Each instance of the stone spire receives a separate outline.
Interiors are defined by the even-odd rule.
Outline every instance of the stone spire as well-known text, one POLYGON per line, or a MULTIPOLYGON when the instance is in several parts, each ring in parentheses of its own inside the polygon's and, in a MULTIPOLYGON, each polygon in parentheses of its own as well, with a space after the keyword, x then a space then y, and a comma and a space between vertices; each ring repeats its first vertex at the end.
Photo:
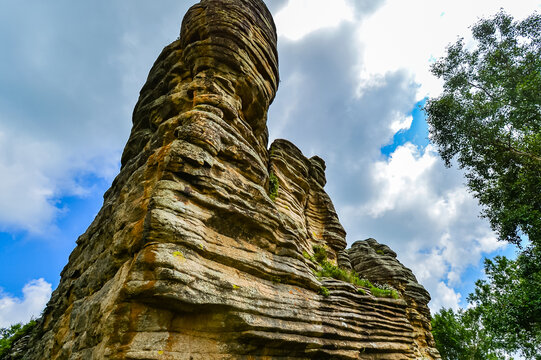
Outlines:
POLYGON ((275 27, 270 13, 261 0, 203 0, 190 9, 183 20, 180 38, 162 51, 151 70, 133 114, 133 128, 123 154, 121 171, 104 197, 104 205, 86 232, 79 239, 61 276, 61 280, 27 346, 26 359, 400 359, 437 358, 426 321, 420 325, 410 320, 407 300, 378 297, 347 282, 316 276, 317 263, 312 256, 315 245, 326 249, 328 263, 349 267, 357 264, 346 250, 345 234, 329 196, 325 192, 325 162, 318 157, 308 159, 291 142, 277 139, 268 149, 267 112, 279 83, 275 27))

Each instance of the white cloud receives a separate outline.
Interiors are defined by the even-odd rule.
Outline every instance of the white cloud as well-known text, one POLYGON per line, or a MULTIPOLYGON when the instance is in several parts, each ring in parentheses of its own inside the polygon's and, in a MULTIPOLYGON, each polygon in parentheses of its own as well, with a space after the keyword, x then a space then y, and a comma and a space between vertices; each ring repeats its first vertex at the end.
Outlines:
POLYGON ((429 305, 433 314, 443 307, 447 308, 451 308, 455 310, 458 310, 461 298, 461 294, 457 293, 443 282, 439 282, 434 292, 432 293, 433 299, 429 305))
POLYGON ((39 143, 26 139, 19 142, 12 142, 15 137, 11 134, 0 133, 0 173, 4 175, 0 176, 0 188, 7 190, 0 192, 0 224, 4 227, 21 226, 37 232, 40 228, 47 227, 58 212, 52 200, 56 190, 58 178, 47 176, 47 172, 52 168, 56 168, 55 164, 56 156, 43 156, 44 154, 51 155, 55 152, 54 144, 39 143))
POLYGON ((374 217, 377 217, 386 211, 407 207, 418 199, 426 197, 429 186, 426 182, 430 180, 425 174, 432 167, 436 160, 436 157, 430 146, 421 154, 416 146, 410 143, 406 143, 405 145, 397 147, 395 151, 391 154, 389 160, 375 162, 373 165, 373 181, 377 183, 378 192, 378 196, 366 204, 368 214, 374 217))
POLYGON ((422 150, 408 142, 404 145, 397 147, 387 160, 374 161, 369 168, 371 183, 369 189, 371 196, 363 205, 338 207, 349 234, 355 236, 352 240, 371 236, 394 249, 403 263, 414 271, 420 283, 424 285, 434 298, 430 306, 434 309, 440 306, 456 307, 462 297, 452 287, 461 285, 464 272, 468 267, 478 265, 483 255, 505 247, 504 243, 498 242, 485 220, 479 218, 479 208, 476 201, 462 183, 462 175, 457 169, 446 169, 431 145, 422 150))
POLYGON ((353 10, 350 4, 345 0, 333 0, 332 2, 327 0, 289 0, 288 4, 277 13, 274 17, 277 27, 278 35, 284 36, 292 40, 299 40, 311 32, 321 29, 337 26, 341 21, 353 21, 353 10))
POLYGON ((26 323, 32 319, 40 316, 41 312, 45 307, 52 293, 52 286, 42 278, 39 279, 33 280, 26 284, 22 290, 23 294, 23 299, 19 298, 0 292, 0 327, 6 327, 18 323, 26 323))
POLYGON ((399 113, 396 114, 396 119, 391 123, 390 128, 393 132, 393 133, 397 133, 400 131, 408 130, 411 126, 413 119, 414 118, 410 115, 406 115, 399 113))
POLYGON ((112 178, 118 170, 118 160, 120 153, 115 154, 110 148, 101 149, 97 148, 83 150, 89 145, 82 142, 80 147, 73 147, 68 143, 39 138, 31 132, 26 132, 19 129, 4 129, 0 125, 0 187, 6 191, 0 191, 0 231, 7 231, 13 229, 24 229, 35 234, 44 234, 52 230, 57 216, 66 210, 58 207, 57 199, 62 196, 77 196, 82 197, 89 194, 91 188, 82 186, 77 177, 86 174, 95 174, 96 176, 112 178))
POLYGON ((418 100, 428 95, 435 96, 441 91, 441 82, 429 73, 429 66, 434 60, 444 55, 446 45, 456 41, 459 36, 464 37, 467 41, 471 39, 469 27, 481 18, 491 16, 502 8, 517 18, 523 18, 539 8, 541 4, 538 0, 527 0, 523 1, 509 0, 481 1, 458 0, 454 1, 415 0, 411 1, 393 0, 387 0, 385 4, 374 14, 364 21, 358 28, 358 41, 364 49, 361 62, 362 66, 362 80, 368 82, 375 76, 399 69, 406 69, 414 75, 417 83, 421 84, 418 93, 418 100))

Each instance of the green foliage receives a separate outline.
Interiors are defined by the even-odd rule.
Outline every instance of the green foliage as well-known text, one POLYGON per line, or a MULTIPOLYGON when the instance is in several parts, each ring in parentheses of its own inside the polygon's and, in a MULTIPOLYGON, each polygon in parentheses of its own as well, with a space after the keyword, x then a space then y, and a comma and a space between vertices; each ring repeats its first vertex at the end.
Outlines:
POLYGON ((516 21, 502 10, 492 18, 481 20, 471 28, 478 46, 472 50, 466 49, 463 39, 449 46, 445 57, 437 61, 432 67, 433 74, 444 80, 444 92, 439 98, 428 99, 425 109, 431 137, 446 165, 450 167, 454 159, 466 172, 468 186, 483 207, 483 216, 487 218, 500 239, 520 246, 523 239, 530 240, 530 246, 521 252, 516 261, 498 257, 493 261, 487 260, 485 264, 487 280, 477 281, 475 292, 469 298, 475 307, 480 328, 490 334, 492 348, 511 353, 517 351, 530 358, 541 359, 541 223, 541 15, 535 13, 521 21, 516 21))
POLYGON ((313 254, 314 259, 317 263, 321 263, 327 260, 327 251, 325 247, 324 246, 316 245, 314 247, 313 245, 314 256, 313 254))
POLYGON ((372 294, 377 297, 391 298, 398 299, 399 297, 398 292, 395 290, 391 289, 387 289, 374 286, 370 286, 372 287, 369 287, 372 294))
POLYGON ((460 359, 464 350, 464 337, 463 332, 464 328, 459 319, 452 309, 448 309, 442 308, 438 313, 434 314, 431 322, 432 328, 432 333, 438 350, 443 360, 460 359))
POLYGON ((279 184, 278 178, 276 176, 273 172, 270 172, 269 177, 269 196, 273 202, 276 198, 278 194, 279 184))
POLYGON ((493 260, 485 260, 485 271, 488 279, 477 281, 475 290, 468 298, 472 305, 469 309, 455 313, 451 310, 441 309, 432 320, 433 333, 439 351, 444 359, 503 359, 502 354, 519 352, 527 359, 541 359, 541 292, 541 253, 530 247, 515 260, 510 260, 504 257, 497 257, 493 260))
POLYGON ((456 360, 469 359, 474 360, 501 359, 505 359, 502 353, 494 351, 493 341, 489 333, 479 324, 479 312, 473 308, 455 313, 452 309, 447 309, 443 308, 439 312, 435 314, 432 320, 432 331, 437 348, 443 360, 456 360))
POLYGON ((18 340, 32 331, 36 324, 36 320, 30 320, 27 324, 23 325, 20 323, 13 325, 8 328, 0 328, 0 358, 8 354, 13 344, 18 340))
POLYGON ((319 288, 319 292, 322 296, 327 297, 330 295, 330 292, 326 287, 322 286, 319 288))
MULTIPOLYGON (((327 258, 327 252, 324 246, 315 245, 313 248, 314 254, 310 259, 316 262, 320 265, 319 269, 314 274, 319 278, 324 277, 328 277, 347 282, 360 287, 368 288, 373 295, 377 297, 384 297, 398 299, 399 297, 398 292, 394 289, 390 288, 378 287, 374 285, 369 281, 365 279, 361 279, 355 271, 351 270, 343 269, 329 262, 327 258)), ((363 294, 365 292, 361 289, 363 294)))
POLYGON ((469 297, 469 301, 473 303, 480 314, 483 326, 493 335, 496 348, 511 352, 520 351, 526 358, 541 359, 541 250, 529 249, 527 254, 521 253, 516 260, 510 260, 504 257, 497 257, 493 260, 485 260, 485 271, 488 279, 477 281, 475 291, 469 297))
POLYGON ((437 61, 432 67, 431 73, 444 80, 444 91, 440 97, 428 99, 425 108, 431 139, 448 167, 455 158, 460 167, 465 169, 469 188, 483 206, 483 216, 487 218, 501 239, 517 244, 521 242, 521 234, 526 234, 533 243, 541 243, 541 144, 541 15, 535 13, 524 20, 515 23, 512 17, 501 11, 492 18, 481 20, 471 28, 478 47, 468 51, 462 39, 447 48, 447 56, 437 61))

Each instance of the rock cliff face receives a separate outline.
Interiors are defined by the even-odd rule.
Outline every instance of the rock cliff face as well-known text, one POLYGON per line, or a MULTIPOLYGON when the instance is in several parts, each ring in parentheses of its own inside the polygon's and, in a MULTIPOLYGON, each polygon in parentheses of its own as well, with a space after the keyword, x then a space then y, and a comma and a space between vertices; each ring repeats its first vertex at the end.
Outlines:
POLYGON ((80 237, 25 354, 24 359, 430 359, 438 358, 429 329, 428 293, 417 283, 413 274, 399 263, 390 249, 371 240, 356 243, 346 251, 345 231, 325 190, 325 162, 318 157, 308 159, 292 143, 277 139, 268 150, 267 111, 279 84, 275 26, 269 12, 261 0, 203 0, 189 10, 183 21, 180 39, 165 48, 151 70, 134 111, 132 131, 123 155, 121 171, 104 197, 104 206, 86 232, 80 237), (391 285, 399 291, 400 298, 379 298, 347 282, 315 276, 318 264, 312 255, 315 245, 325 247, 329 263, 355 269, 361 276, 377 283, 391 285))

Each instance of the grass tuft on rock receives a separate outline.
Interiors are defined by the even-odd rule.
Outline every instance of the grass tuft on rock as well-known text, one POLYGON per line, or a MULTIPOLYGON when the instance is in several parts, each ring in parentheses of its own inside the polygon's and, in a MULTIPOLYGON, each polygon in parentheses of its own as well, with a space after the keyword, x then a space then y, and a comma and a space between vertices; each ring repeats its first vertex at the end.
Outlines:
POLYGON ((314 247, 313 245, 314 257, 314 258, 317 263, 321 264, 326 261, 327 261, 327 250, 324 246, 316 245, 314 247))
MULTIPOLYGON (((319 278, 328 277, 347 282, 359 287, 369 289, 372 294, 377 297, 391 298, 398 299, 399 295, 397 291, 393 289, 379 287, 372 284, 369 280, 360 278, 359 276, 355 271, 341 268, 328 261, 326 248, 323 246, 315 245, 313 247, 314 255, 310 257, 307 253, 303 253, 304 257, 309 259, 319 264, 319 269, 314 273, 319 278)), ((358 289, 358 293, 365 293, 363 289, 358 289)))
POLYGON ((330 295, 330 291, 326 288, 327 287, 321 286, 319 290, 319 292, 322 296, 327 297, 330 295))
POLYGON ((273 202, 276 198, 278 194, 279 184, 278 178, 276 176, 273 172, 270 172, 269 177, 269 196, 273 202))

